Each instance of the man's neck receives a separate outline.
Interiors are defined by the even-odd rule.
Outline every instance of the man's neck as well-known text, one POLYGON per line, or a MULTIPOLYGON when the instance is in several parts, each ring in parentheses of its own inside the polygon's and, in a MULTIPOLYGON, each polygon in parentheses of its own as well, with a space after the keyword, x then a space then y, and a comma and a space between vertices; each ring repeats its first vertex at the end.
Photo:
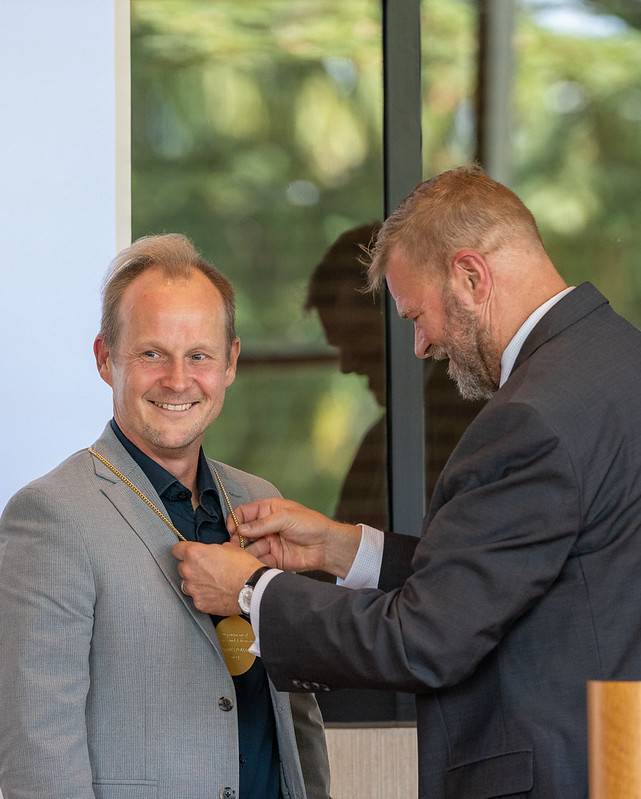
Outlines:
POLYGON ((522 291, 521 296, 521 301, 518 305, 514 304, 504 316, 503 324, 499 334, 499 351, 503 352, 517 332, 534 311, 554 296, 568 287, 567 283, 559 276, 555 276, 559 279, 548 280, 543 284, 534 287, 529 291, 522 291))

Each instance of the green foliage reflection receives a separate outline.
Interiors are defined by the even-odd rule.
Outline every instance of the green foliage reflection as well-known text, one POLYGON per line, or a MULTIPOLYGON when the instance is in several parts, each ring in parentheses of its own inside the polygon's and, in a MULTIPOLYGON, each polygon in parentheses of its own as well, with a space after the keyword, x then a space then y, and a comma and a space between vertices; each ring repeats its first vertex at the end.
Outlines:
MULTIPOLYGON (((382 86, 380 9, 377 0, 296 0, 252 0, 248 2, 189 0, 132 0, 133 155, 134 235, 174 230, 186 233, 232 280, 237 290, 238 326, 245 352, 268 359, 272 353, 331 353, 315 314, 303 313, 309 276, 327 248, 343 230, 382 217, 382 86)), ((316 365, 281 368, 243 364, 241 355, 238 381, 229 394, 222 418, 208 433, 206 447, 211 454, 270 478, 286 493, 331 513, 342 479, 363 431, 381 414, 360 377, 337 375, 335 367, 316 365)))
POLYGON ((641 245, 641 191, 641 15, 637 1, 613 0, 578 4, 573 24, 563 30, 554 29, 540 14, 546 4, 534 1, 519 15, 515 41, 517 70, 515 80, 514 187, 535 214, 551 256, 566 278, 575 284, 589 278, 608 296, 617 310, 636 324, 641 324, 641 271, 637 254, 641 245))
MULTIPOLYGON (((316 315, 303 313, 309 275, 329 246, 344 230, 382 218, 382 83, 380 2, 373 0, 132 0, 134 235, 175 230, 185 233, 232 278, 238 292, 239 328, 245 353, 269 358, 271 353, 330 353, 316 315)), ((593 280, 628 319, 641 324, 641 275, 636 256, 641 244, 641 148, 641 14, 637 0, 552 3, 547 0, 523 0, 517 4, 513 114, 513 186, 535 213, 553 260, 570 281, 593 280), (591 24, 561 29, 544 16, 552 9, 569 11, 591 24)), ((338 375, 330 365, 242 367, 220 422, 210 432, 207 445, 212 454, 272 479, 285 493, 331 513, 344 473, 362 435, 381 413, 360 377, 338 375)), ((474 150, 477 4, 471 0, 422 0, 424 170, 429 175, 470 159, 474 150)))

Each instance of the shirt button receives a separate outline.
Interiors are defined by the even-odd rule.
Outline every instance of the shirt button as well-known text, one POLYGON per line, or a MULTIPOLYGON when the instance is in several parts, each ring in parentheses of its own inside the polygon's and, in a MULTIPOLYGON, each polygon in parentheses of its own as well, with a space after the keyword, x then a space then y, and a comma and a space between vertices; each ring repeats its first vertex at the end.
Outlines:
POLYGON ((241 754, 239 757, 239 761, 241 766, 243 766, 245 765, 247 761, 245 756, 241 754))
POLYGON ((233 708, 233 701, 226 697, 221 697, 218 701, 218 705, 221 710, 225 712, 230 712, 233 708))
POLYGON ((223 787, 219 792, 219 799, 236 799, 236 791, 229 787, 223 787))

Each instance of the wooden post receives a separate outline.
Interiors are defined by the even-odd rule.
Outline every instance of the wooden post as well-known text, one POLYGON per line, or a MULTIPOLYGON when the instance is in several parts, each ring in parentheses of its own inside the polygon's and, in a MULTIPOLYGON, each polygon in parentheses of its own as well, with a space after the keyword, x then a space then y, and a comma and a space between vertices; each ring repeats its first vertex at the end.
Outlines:
POLYGON ((588 685, 588 751, 590 799, 641 799, 641 682, 633 681, 612 682, 590 681, 588 685))

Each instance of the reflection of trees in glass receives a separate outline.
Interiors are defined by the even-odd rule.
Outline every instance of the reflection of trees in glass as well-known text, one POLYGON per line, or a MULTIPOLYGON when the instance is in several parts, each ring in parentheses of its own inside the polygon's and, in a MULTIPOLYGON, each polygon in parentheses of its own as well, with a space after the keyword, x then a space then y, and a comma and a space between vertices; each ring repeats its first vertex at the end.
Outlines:
MULTIPOLYGON (((382 216, 382 146, 381 25, 379 0, 132 0, 134 234, 174 230, 183 231, 232 278, 238 290, 239 326, 245 353, 329 352, 316 315, 303 313, 309 273, 341 232, 382 216)), ((641 13, 637 0, 552 3, 547 0, 522 0, 518 5, 515 42, 514 187, 535 212, 554 260, 572 282, 593 278, 627 317, 641 323, 641 275, 636 256, 641 237, 641 144, 641 13), (581 9, 592 17, 591 31, 558 29, 544 23, 542 8, 581 9)), ((340 375, 329 365, 251 368, 243 364, 220 423, 211 432, 211 453, 272 478, 286 493, 330 512, 359 439, 378 414, 361 377, 340 375)), ((422 7, 424 161, 427 175, 468 159, 472 151, 476 4, 470 0, 425 0, 422 7)))
MULTIPOLYGON (((381 28, 379 0, 253 0, 246 2, 191 0, 132 0, 134 235, 174 229, 184 232, 232 278, 238 294, 238 326, 245 354, 268 356, 273 353, 330 352, 315 314, 303 310, 310 272, 330 243, 346 228, 382 215, 382 103, 381 28)), ((288 494, 330 512, 361 433, 379 412, 360 377, 338 375, 332 365, 244 366, 241 355, 240 373, 219 423, 209 432, 207 446, 212 454, 272 479, 288 494)))
MULTIPOLYGON (((165 230, 182 230, 231 277, 238 291, 239 327, 245 353, 329 351, 315 313, 303 313, 308 279, 315 264, 342 231, 382 216, 382 49, 380 0, 215 0, 132 0, 134 235, 165 230)), ((285 493, 330 512, 335 508, 341 483, 362 436, 381 412, 367 390, 365 377, 339 375, 329 366, 243 368, 241 355, 240 376, 231 391, 221 422, 210 430, 208 446, 212 454, 273 479, 285 493)), ((430 75, 425 84, 430 164, 443 168, 464 159, 465 98, 470 95, 474 21, 472 1, 424 3, 428 36, 430 75)))
POLYGON ((290 347, 323 341, 317 325, 302 316, 308 273, 321 253, 342 230, 362 220, 382 215, 380 21, 377 0, 357 0, 351 3, 279 0, 236 2, 193 0, 133 0, 134 226, 137 232, 180 226, 234 278, 238 291, 239 318, 245 345, 255 349, 290 347))
POLYGON ((477 2, 473 0, 440 0, 436 3, 425 0, 422 4, 422 128, 424 173, 428 176, 469 161, 474 151, 474 95, 476 84, 476 70, 477 2))
POLYGON ((561 33, 543 24, 536 13, 549 4, 533 2, 520 14, 516 38, 515 157, 515 188, 534 212, 551 255, 564 275, 574 283, 590 279, 609 296, 614 306, 630 320, 641 324, 641 271, 637 254, 641 245, 641 68, 641 13, 637 2, 612 1, 578 4, 581 15, 561 33))

